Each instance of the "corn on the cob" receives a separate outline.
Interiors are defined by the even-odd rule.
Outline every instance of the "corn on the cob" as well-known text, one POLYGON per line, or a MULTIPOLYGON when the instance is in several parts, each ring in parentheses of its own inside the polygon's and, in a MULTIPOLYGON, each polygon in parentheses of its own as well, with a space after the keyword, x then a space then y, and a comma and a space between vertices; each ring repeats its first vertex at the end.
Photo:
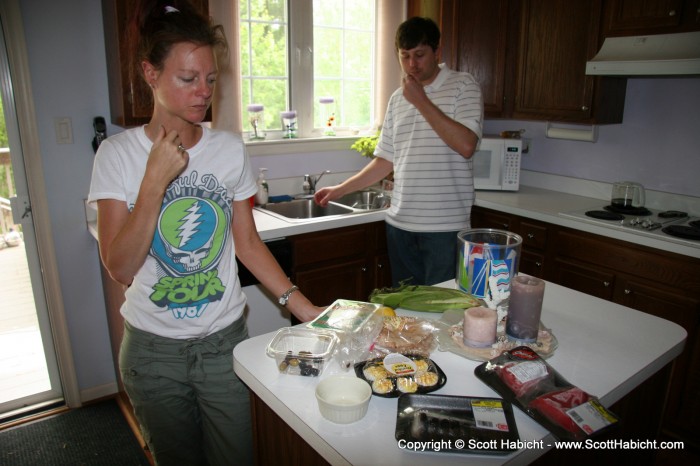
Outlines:
POLYGON ((394 308, 400 308, 417 311, 436 312, 442 312, 448 309, 464 309, 481 305, 479 299, 460 290, 422 285, 402 285, 397 288, 374 289, 369 298, 370 302, 381 304, 394 308))

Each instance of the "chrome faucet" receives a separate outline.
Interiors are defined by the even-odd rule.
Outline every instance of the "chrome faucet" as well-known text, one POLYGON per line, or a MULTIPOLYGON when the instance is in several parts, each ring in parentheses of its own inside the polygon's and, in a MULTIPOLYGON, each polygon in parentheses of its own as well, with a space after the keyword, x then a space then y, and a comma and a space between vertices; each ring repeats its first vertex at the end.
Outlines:
POLYGON ((315 194, 317 184, 324 174, 328 174, 332 172, 329 170, 325 170, 325 171, 315 176, 312 176, 308 174, 304 174, 303 185, 303 190, 305 194, 315 194))

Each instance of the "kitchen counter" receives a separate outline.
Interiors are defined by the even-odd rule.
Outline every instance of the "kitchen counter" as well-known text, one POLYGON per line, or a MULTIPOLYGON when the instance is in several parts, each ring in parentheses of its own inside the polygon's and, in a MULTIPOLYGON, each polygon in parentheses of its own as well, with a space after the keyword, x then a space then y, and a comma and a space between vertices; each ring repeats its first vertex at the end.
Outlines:
MULTIPOLYGON (((507 456, 470 455, 441 452, 414 452, 400 449, 394 437, 398 399, 372 397, 367 415, 360 421, 347 425, 334 424, 321 417, 313 391, 318 381, 330 375, 344 372, 334 360, 317 379, 279 374, 274 361, 265 355, 265 349, 275 333, 269 333, 242 342, 234 349, 234 370, 247 386, 317 452, 333 465, 423 465, 427 463, 445 465, 460 464, 528 464, 552 447, 553 439, 550 433, 518 409, 513 408, 521 441, 542 441, 541 447, 520 450, 507 456)), ((605 406, 613 404, 670 362, 681 353, 687 334, 683 328, 671 322, 547 282, 543 306, 542 322, 551 329, 559 342, 559 347, 548 362, 567 379, 584 390, 599 397, 605 406)), ((474 376, 474 369, 481 363, 465 359, 453 353, 436 351, 430 356, 446 373, 448 383, 434 394, 495 397, 499 396, 474 376)), ((440 314, 400 311, 401 314, 439 319, 440 314)), ((442 286, 454 286, 453 282, 444 282, 442 286)))
MULTIPOLYGON (((515 192, 477 191, 475 205, 574 229, 682 255, 700 258, 700 240, 696 246, 683 245, 662 239, 643 236, 635 233, 597 225, 560 216, 560 213, 591 209, 599 209, 604 202, 597 198, 587 197, 534 187, 521 185, 520 190, 515 192)), ((288 222, 254 209, 253 213, 256 226, 261 237, 265 241, 295 235, 379 221, 385 218, 385 210, 328 218, 319 218, 303 222, 288 222)), ((97 237, 94 209, 86 208, 88 228, 92 235, 97 237)))

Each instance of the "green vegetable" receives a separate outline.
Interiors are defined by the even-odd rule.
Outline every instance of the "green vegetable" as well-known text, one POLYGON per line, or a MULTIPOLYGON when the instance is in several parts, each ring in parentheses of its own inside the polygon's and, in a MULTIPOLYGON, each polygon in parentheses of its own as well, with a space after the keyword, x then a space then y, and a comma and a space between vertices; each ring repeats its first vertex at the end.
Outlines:
POLYGON ((397 288, 374 289, 369 298, 370 302, 380 304, 394 308, 401 308, 415 311, 442 312, 449 309, 464 309, 481 305, 479 299, 460 290, 422 285, 402 285, 397 288))

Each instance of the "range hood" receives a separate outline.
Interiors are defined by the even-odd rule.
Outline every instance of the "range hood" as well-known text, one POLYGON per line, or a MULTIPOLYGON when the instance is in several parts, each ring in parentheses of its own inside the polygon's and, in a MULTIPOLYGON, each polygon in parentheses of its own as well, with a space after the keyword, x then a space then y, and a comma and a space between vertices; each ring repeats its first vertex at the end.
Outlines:
POLYGON ((606 38, 598 54, 586 64, 586 75, 644 76, 673 75, 700 75, 700 31, 694 32, 656 35, 606 38))

